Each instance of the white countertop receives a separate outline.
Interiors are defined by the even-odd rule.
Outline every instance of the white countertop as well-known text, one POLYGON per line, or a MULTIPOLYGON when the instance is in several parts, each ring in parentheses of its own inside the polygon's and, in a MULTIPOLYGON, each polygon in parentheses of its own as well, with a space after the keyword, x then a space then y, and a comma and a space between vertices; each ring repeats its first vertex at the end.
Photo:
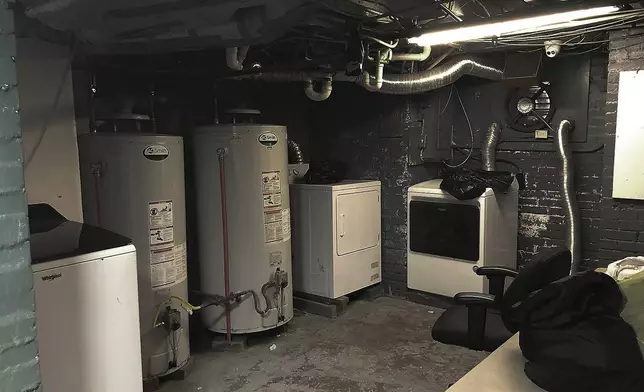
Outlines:
POLYGON ((528 379, 524 372, 524 365, 526 361, 522 355, 519 345, 518 333, 507 341, 446 391, 449 392, 546 392, 528 379))

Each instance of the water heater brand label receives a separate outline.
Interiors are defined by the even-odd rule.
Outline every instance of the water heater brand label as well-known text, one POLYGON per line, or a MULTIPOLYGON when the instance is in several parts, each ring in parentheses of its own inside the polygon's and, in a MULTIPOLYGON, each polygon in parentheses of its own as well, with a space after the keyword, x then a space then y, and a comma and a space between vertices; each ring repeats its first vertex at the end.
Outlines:
POLYGON ((165 159, 169 156, 169 152, 168 148, 162 145, 151 145, 144 148, 143 154, 147 159, 156 161, 160 161, 165 159))
POLYGON ((278 143, 278 136, 271 132, 266 132, 261 134, 258 138, 259 143, 267 147, 271 147, 278 143))

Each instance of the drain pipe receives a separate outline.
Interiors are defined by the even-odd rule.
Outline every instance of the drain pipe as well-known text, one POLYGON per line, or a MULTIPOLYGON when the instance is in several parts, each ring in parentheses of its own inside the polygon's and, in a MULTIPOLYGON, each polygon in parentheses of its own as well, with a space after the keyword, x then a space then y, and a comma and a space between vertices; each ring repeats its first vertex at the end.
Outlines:
POLYGON ((492 123, 489 127, 483 146, 482 151, 482 156, 483 170, 488 171, 496 171, 496 148, 499 140, 500 134, 500 129, 497 123, 492 123))
POLYGON ((234 47, 226 48, 226 62, 228 67, 234 70, 240 71, 243 70, 243 63, 246 57, 250 47, 248 46, 241 47, 234 47))
POLYGON ((425 61, 430 56, 431 52, 431 47, 426 45, 421 53, 393 53, 391 61, 425 61))
POLYGON ((574 185, 574 174, 571 150, 569 146, 569 133, 573 128, 573 124, 567 120, 562 120, 557 129, 556 135, 557 151, 561 161, 560 178, 561 176, 560 190, 567 220, 566 243, 572 255, 572 260, 570 274, 578 273, 582 259, 582 252, 580 234, 580 220, 574 185))

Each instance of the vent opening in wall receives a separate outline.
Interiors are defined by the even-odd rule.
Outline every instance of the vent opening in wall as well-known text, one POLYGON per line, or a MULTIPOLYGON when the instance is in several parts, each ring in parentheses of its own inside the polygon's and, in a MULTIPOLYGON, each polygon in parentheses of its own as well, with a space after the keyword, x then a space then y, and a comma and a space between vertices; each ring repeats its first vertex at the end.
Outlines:
POLYGON ((552 100, 552 94, 550 90, 550 85, 547 81, 540 84, 541 85, 518 88, 510 92, 508 103, 508 126, 513 129, 520 132, 533 132, 544 127, 544 121, 549 122, 552 120, 555 110, 552 100))

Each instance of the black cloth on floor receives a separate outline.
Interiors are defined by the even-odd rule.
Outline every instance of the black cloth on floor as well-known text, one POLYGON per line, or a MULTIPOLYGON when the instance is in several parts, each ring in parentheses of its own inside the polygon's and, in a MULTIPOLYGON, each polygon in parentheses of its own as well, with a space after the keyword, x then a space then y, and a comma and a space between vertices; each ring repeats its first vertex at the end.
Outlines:
POLYGON ((633 328, 620 317, 625 300, 616 282, 604 273, 586 272, 556 281, 517 302, 503 312, 504 321, 519 327, 520 348, 528 361, 525 366, 525 373, 534 383, 549 392, 625 392, 644 391, 644 363, 633 328))

